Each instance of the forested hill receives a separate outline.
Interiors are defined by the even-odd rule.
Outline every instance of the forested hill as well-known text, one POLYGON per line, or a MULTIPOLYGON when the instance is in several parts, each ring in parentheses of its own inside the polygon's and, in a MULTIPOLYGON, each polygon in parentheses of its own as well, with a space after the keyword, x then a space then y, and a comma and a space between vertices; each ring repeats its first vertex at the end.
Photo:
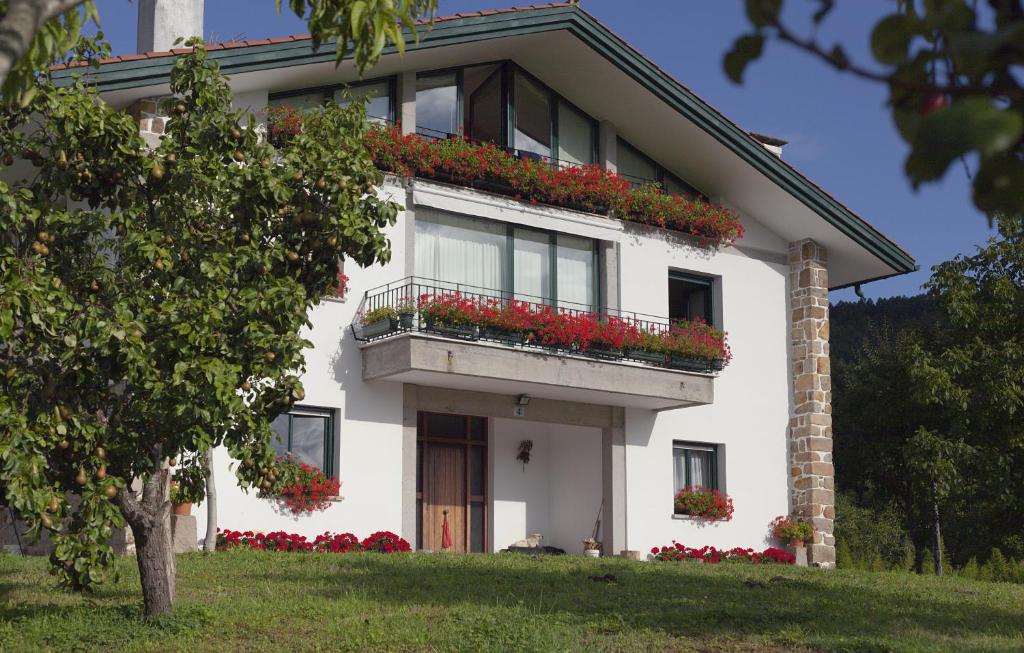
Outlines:
POLYGON ((910 328, 926 333, 936 328, 941 316, 933 299, 927 295, 923 294, 908 297, 900 296, 874 300, 844 301, 833 304, 830 309, 830 353, 834 363, 849 363, 864 341, 871 338, 872 328, 888 328, 895 332, 910 328))

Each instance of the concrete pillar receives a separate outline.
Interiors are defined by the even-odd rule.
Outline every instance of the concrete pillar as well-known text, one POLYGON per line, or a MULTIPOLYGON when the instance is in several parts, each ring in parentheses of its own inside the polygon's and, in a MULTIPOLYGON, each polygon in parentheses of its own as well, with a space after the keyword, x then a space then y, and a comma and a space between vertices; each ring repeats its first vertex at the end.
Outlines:
POLYGON ((834 468, 832 454, 832 422, 829 336, 827 250, 810 239, 789 244, 791 329, 791 351, 793 370, 793 414, 790 421, 790 452, 793 513, 813 523, 814 538, 808 549, 809 563, 816 566, 831 567, 835 565, 835 541, 833 535, 834 507, 834 468))
POLYGON ((411 134, 416 132, 416 71, 404 71, 398 77, 397 94, 396 118, 400 124, 403 134, 411 134))
POLYGON ((601 262, 602 268, 600 272, 600 302, 603 309, 613 312, 622 308, 621 304, 619 278, 619 244, 611 241, 601 241, 601 262))
POLYGON ((176 39, 203 35, 204 23, 204 0, 139 0, 137 43, 137 53, 143 53, 153 51, 166 51, 174 48, 176 39))
POLYGON ((198 551, 197 523, 196 517, 191 515, 171 515, 172 545, 174 553, 184 553, 198 551))
POLYGON ((598 137, 598 156, 600 165, 607 170, 613 172, 617 172, 617 131, 614 125, 608 121, 600 121, 598 126, 599 130, 598 137))
POLYGON ((616 555, 626 548, 626 483, 624 409, 617 407, 612 409, 612 425, 602 429, 602 475, 603 507, 601 527, 602 555, 607 556, 616 555))
POLYGON ((416 496, 417 437, 417 421, 418 407, 417 386, 410 384, 403 384, 403 419, 402 442, 402 479, 401 536, 415 547, 417 539, 416 534, 417 507, 416 496))

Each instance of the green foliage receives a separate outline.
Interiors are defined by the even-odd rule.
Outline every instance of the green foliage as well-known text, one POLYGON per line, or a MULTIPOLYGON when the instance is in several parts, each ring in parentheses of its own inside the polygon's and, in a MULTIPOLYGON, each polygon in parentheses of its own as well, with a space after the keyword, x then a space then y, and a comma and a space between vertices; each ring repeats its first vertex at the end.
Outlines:
POLYGON ((414 39, 418 39, 417 20, 423 17, 432 17, 437 5, 437 0, 276 0, 278 12, 284 3, 300 18, 307 21, 315 48, 327 40, 335 40, 336 62, 340 64, 344 57, 351 52, 361 72, 377 62, 386 44, 393 43, 400 52, 404 52, 405 40, 403 30, 407 30, 414 39))
POLYGON ((904 544, 906 537, 900 515, 892 506, 879 510, 857 506, 852 497, 844 493, 836 493, 836 506, 835 535, 837 542, 837 559, 839 548, 843 548, 850 567, 867 568, 876 558, 880 560, 885 568, 898 569, 904 567, 905 553, 904 544))
POLYGON ((275 462, 270 421, 304 395, 300 382, 308 312, 334 283, 341 255, 362 266, 389 260, 391 250, 380 229, 394 222, 398 207, 371 192, 381 178, 362 145, 366 127, 362 104, 346 109, 330 106, 285 147, 277 150, 258 136, 251 116, 232 110, 229 83, 201 48, 175 62, 169 89, 178 97, 166 136, 155 150, 148 150, 130 116, 111 109, 82 83, 59 89, 42 84, 28 108, 7 108, 0 123, 0 161, 17 158, 30 175, 12 186, 0 181, 0 367, 0 478, 9 504, 30 524, 29 536, 50 528, 56 569, 63 583, 85 588, 101 580, 112 559, 107 540, 114 525, 146 529, 165 500, 144 497, 143 504, 125 485, 133 478, 149 479, 170 459, 224 445, 240 463, 236 471, 243 487, 270 485, 275 462), (64 492, 77 494, 81 502, 67 503, 64 492))
POLYGON ((198 503, 204 500, 206 492, 206 477, 207 471, 202 457, 194 454, 183 454, 184 461, 175 469, 170 488, 170 499, 172 503, 198 503))
POLYGON ((783 0, 747 0, 747 17, 752 31, 739 37, 723 58, 724 71, 733 82, 741 83, 745 68, 761 56, 765 40, 772 39, 789 44, 840 70, 887 86, 894 124, 911 149, 905 163, 905 174, 915 189, 923 183, 940 181, 955 162, 972 163, 973 202, 992 218, 1004 213, 1017 214, 1024 212, 1024 140, 1024 87, 1015 71, 1024 63, 1024 51, 1019 47, 1024 29, 1024 14, 1019 1, 979 3, 974 0, 945 0, 941 2, 907 0, 895 3, 890 13, 879 20, 870 33, 872 65, 853 63, 841 44, 825 44, 818 40, 819 28, 835 6, 834 0, 816 0, 811 32, 805 37, 783 20, 783 0))

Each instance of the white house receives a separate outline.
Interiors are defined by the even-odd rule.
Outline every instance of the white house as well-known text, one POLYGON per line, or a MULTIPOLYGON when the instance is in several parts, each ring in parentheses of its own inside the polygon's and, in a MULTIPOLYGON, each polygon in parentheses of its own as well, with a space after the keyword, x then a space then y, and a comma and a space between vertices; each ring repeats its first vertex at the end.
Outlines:
MULTIPOLYGON (((347 266, 351 286, 346 299, 326 301, 314 311, 303 404, 278 420, 282 448, 340 478, 343 495, 324 511, 298 517, 235 487, 227 453, 217 452, 219 522, 225 528, 317 533, 392 530, 422 549, 438 549, 445 510, 456 551, 496 552, 532 533, 543 533, 545 543, 576 553, 599 519, 605 554, 669 544, 765 547, 771 518, 792 512, 813 519, 812 563, 834 563, 828 291, 914 270, 913 257, 781 159, 781 141, 750 135, 571 2, 440 17, 402 57, 390 49, 363 80, 350 64, 335 67, 333 45, 315 51, 304 36, 211 46, 211 54, 230 77, 237 104, 263 116, 268 105, 317 106, 346 86, 370 98, 369 114, 427 138, 460 134, 508 148, 516 156, 566 165, 594 164, 634 181, 658 181, 667 193, 700 195, 737 213, 746 233, 732 246, 716 247, 681 233, 600 214, 523 201, 499 193, 418 177, 388 176, 380 192, 406 207, 388 234, 394 251, 391 264, 365 269, 347 266), (724 370, 679 369, 628 358, 601 359, 578 352, 427 332, 422 321, 371 339, 360 327, 357 313, 407 297, 448 292, 457 285, 470 296, 513 297, 633 320, 646 327, 699 317, 727 331, 733 359, 724 370), (732 520, 711 522, 674 513, 673 494, 686 485, 714 486, 734 501, 732 520), (533 443, 528 464, 516 458, 524 441, 533 443)), ((158 109, 176 52, 153 51, 105 60, 93 77, 107 102, 135 112, 145 133, 160 134, 166 121, 158 109)), ((165 49, 169 34, 201 33, 201 11, 153 12, 167 2, 142 3, 145 49, 165 49)))

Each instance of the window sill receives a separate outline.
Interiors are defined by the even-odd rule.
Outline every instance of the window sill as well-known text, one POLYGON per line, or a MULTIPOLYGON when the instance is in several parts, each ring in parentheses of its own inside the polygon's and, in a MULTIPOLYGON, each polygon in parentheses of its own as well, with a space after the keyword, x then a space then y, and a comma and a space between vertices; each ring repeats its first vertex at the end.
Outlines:
POLYGON ((673 513, 670 517, 674 520, 689 521, 710 525, 716 524, 724 520, 713 520, 697 516, 673 513))

